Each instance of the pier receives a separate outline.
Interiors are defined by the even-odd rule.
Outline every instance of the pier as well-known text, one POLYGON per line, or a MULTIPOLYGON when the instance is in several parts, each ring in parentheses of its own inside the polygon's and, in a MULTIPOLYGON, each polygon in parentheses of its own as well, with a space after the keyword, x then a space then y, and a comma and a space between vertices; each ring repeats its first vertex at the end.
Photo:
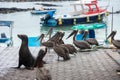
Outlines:
MULTIPOLYGON (((67 61, 62 61, 62 57, 60 61, 57 61, 57 56, 56 54, 52 49, 49 54, 48 52, 44 58, 44 60, 48 63, 43 66, 50 70, 50 72, 52 76, 52 80, 120 80, 120 75, 117 74, 116 71, 120 66, 119 64, 120 58, 120 54, 117 52, 113 52, 113 50, 111 49, 98 49, 97 51, 83 52, 79 52, 75 55, 77 56, 71 55, 71 59, 67 61)), ((22 69, 15 69, 12 67, 16 67, 18 64, 18 59, 19 47, 10 47, 6 48, 0 47, 0 80, 35 80, 36 76, 36 67, 34 70, 30 70, 24 69, 24 65, 22 69)), ((33 55, 36 56, 41 47, 30 47, 30 50, 33 55)))

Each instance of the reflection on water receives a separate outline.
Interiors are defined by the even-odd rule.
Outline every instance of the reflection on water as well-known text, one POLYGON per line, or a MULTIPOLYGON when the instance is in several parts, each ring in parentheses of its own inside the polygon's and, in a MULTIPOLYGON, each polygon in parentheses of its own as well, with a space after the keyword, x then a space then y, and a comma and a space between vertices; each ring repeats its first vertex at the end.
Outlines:
MULTIPOLYGON (((19 12, 7 14, 0 14, 0 20, 10 20, 14 21, 13 35, 14 45, 15 46, 19 46, 21 42, 19 38, 18 39, 17 34, 25 34, 29 36, 38 36, 42 33, 46 33, 48 31, 49 27, 41 27, 40 24, 40 18, 44 16, 45 15, 32 15, 29 10, 28 12, 19 12)), ((31 8, 35 6, 35 2, 15 3, 9 2, 11 3, 4 2, 0 2, 0 7, 10 7, 27 8, 31 8)), ((57 10, 56 14, 60 14, 67 13, 70 11, 72 11, 71 6, 70 8, 70 3, 74 3, 73 2, 67 1, 64 1, 60 2, 53 2, 57 4, 63 5, 63 7, 50 7, 52 8, 56 8, 57 10)), ((65 27, 61 26, 63 27, 54 27, 54 31, 53 35, 56 31, 64 31, 66 33, 64 38, 64 39, 66 43, 72 43, 72 42, 71 38, 67 40, 66 41, 65 37, 69 35, 72 30, 71 27, 73 26, 63 26, 65 27)), ((119 30, 120 20, 120 14, 115 14, 114 17, 114 25, 113 29, 118 31, 117 34, 120 34, 120 28, 119 30)), ((99 39, 103 39, 104 41, 105 37, 105 29, 98 29, 94 31, 96 32, 96 38, 99 39)), ((114 11, 118 10, 120 5, 119 4, 119 0, 115 0, 113 1, 111 0, 110 5, 108 10, 111 11, 113 5, 114 7, 114 11)), ((111 29, 111 16, 113 15, 109 15, 107 23, 108 27, 108 33, 110 33, 111 29)), ((115 38, 120 38, 120 35, 116 35, 115 38)))

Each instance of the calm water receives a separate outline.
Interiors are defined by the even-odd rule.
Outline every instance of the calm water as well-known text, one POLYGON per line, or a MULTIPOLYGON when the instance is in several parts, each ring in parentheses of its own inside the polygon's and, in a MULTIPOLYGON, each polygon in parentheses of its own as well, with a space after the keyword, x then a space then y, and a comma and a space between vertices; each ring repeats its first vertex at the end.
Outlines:
MULTIPOLYGON (((14 21, 13 27, 14 25, 13 32, 13 36, 14 46, 19 46, 21 42, 19 38, 18 39, 17 34, 25 34, 29 36, 38 36, 42 33, 46 33, 49 28, 50 27, 41 27, 40 22, 40 18, 44 16, 45 15, 31 15, 30 11, 26 11, 28 12, 18 12, 7 14, 0 14, 0 20, 10 20, 14 21)), ((0 2, 0 7, 10 7, 27 8, 32 8, 34 7, 38 9, 40 7, 35 5, 36 2, 35 2, 15 3, 0 2)), ((67 1, 65 2, 51 2, 51 3, 63 5, 63 7, 51 7, 53 8, 57 8, 57 13, 55 14, 62 14, 63 12, 66 13, 73 10, 74 9, 71 9, 69 4, 74 2, 67 1)), ((114 17, 114 25, 113 29, 118 31, 116 36, 115 37, 115 38, 120 39, 120 27, 119 29, 120 21, 120 14, 115 14, 114 17)), ((55 27, 54 30, 54 34, 57 31, 65 31, 65 37, 72 31, 71 28, 73 26, 67 26, 63 27, 55 27)), ((109 5, 108 11, 111 11, 113 6, 114 10, 115 11, 120 10, 119 0, 111 0, 110 3, 110 7, 109 5)), ((96 38, 100 40, 103 39, 105 39, 105 29, 98 29, 100 30, 95 30, 96 32, 96 38)), ((108 28, 108 34, 110 33, 111 29, 111 15, 109 15, 108 18, 107 22, 108 28)), ((104 0, 104 2, 100 3, 99 4, 99 5, 108 4, 108 1, 104 0)), ((0 32, 6 31, 10 31, 6 29, 6 28, 2 30, 0 27, 0 32)), ((71 41, 71 39, 67 40, 67 41, 64 39, 66 43, 72 42, 71 41)), ((46 3, 48 3, 47 1, 46 3)))

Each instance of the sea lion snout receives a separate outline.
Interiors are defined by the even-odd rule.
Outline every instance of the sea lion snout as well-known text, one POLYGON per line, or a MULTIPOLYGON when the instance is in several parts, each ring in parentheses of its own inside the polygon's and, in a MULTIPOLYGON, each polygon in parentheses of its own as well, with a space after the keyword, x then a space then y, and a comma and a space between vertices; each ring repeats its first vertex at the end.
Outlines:
POLYGON ((28 38, 28 36, 24 34, 19 34, 17 35, 20 39, 25 40, 29 39, 28 38))
POLYGON ((20 34, 17 35, 20 39, 21 35, 20 34))

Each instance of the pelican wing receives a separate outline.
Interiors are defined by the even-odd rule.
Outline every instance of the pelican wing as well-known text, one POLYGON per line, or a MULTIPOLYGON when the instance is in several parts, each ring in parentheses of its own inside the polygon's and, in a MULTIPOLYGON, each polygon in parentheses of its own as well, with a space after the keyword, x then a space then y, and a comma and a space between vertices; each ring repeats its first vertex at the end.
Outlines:
POLYGON ((74 41, 75 46, 81 49, 90 49, 91 48, 89 44, 87 43, 89 42, 83 41, 74 41))

